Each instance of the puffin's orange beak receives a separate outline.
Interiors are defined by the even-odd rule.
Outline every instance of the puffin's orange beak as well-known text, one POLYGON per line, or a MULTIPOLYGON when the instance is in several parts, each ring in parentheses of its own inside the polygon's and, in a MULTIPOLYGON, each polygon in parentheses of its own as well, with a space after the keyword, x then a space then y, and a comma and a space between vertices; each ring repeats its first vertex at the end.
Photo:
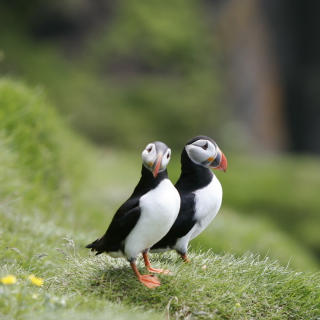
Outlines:
POLYGON ((221 160, 219 166, 214 169, 217 169, 221 171, 226 172, 227 170, 227 160, 224 154, 221 151, 221 160))
POLYGON ((155 179, 156 178, 159 172, 161 166, 162 160, 163 155, 160 153, 154 163, 152 167, 153 168, 152 172, 155 179))
POLYGON ((218 153, 217 157, 214 159, 210 165, 210 167, 221 171, 226 172, 227 168, 227 160, 225 156, 221 150, 219 150, 218 153))

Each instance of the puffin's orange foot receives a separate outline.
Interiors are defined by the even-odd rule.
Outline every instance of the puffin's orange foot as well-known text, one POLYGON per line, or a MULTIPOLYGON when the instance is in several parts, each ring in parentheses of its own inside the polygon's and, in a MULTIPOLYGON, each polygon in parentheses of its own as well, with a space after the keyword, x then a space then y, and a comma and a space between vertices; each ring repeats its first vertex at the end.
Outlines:
POLYGON ((149 272, 156 273, 161 273, 166 275, 167 274, 171 273, 171 272, 170 270, 160 269, 156 269, 151 267, 147 267, 147 269, 149 272))
POLYGON ((155 288, 161 285, 160 281, 156 276, 152 275, 140 275, 138 278, 141 283, 142 283, 149 288, 155 288))
POLYGON ((184 262, 189 263, 190 263, 190 260, 189 260, 187 255, 185 254, 180 254, 180 255, 184 262))

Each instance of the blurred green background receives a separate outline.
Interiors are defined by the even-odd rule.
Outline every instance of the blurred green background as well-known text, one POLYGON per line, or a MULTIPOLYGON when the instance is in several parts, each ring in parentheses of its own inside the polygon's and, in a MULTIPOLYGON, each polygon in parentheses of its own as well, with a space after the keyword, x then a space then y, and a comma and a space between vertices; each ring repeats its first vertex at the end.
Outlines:
MULTIPOLYGON (((168 170, 173 183, 180 173, 179 156, 185 143, 195 135, 202 134, 212 137, 228 157, 228 173, 216 173, 224 188, 224 201, 222 210, 209 228, 193 242, 193 246, 201 245, 219 252, 228 251, 240 254, 249 251, 272 255, 288 262, 292 256, 298 267, 318 267, 320 263, 320 128, 319 124, 320 114, 320 43, 317 39, 319 3, 312 0, 307 7, 298 1, 272 0, 239 2, 235 0, 221 1, 196 0, 166 1, 143 0, 139 1, 67 0, 62 2, 33 0, 28 1, 13 0, 0 2, 0 72, 3 77, 25 82, 37 92, 45 92, 47 97, 65 123, 96 148, 86 147, 81 152, 95 153, 99 148, 101 165, 91 165, 92 184, 88 184, 86 196, 102 203, 90 220, 85 215, 72 218, 69 222, 75 234, 95 230, 97 236, 104 232, 115 210, 129 195, 139 177, 141 152, 149 141, 162 140, 173 149, 173 158, 168 170)), ((2 118, 7 120, 13 109, 20 115, 2 123, 3 129, 12 132, 23 122, 25 138, 36 127, 22 103, 19 110, 10 105, 14 99, 1 97, 2 118)), ((32 175, 46 160, 46 152, 39 150, 31 137, 26 165, 32 164, 32 175)), ((48 165, 37 179, 55 182, 60 173, 48 165)), ((49 141, 48 149, 59 149, 59 143, 49 141)), ((58 161, 58 155, 52 151, 50 162, 58 161)), ((57 123, 52 130, 64 132, 57 123)))

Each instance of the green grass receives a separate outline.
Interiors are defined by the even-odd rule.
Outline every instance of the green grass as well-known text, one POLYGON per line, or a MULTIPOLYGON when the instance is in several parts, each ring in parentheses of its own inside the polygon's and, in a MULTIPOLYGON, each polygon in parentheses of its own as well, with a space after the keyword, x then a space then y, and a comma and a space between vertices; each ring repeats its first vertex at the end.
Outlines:
MULTIPOLYGON (((160 277, 163 285, 155 290, 148 290, 138 282, 126 261, 113 259, 105 255, 97 257, 90 255, 84 246, 104 233, 115 210, 130 194, 140 174, 141 164, 140 151, 135 153, 111 150, 97 150, 70 131, 53 110, 42 91, 29 89, 20 84, 3 78, 0 82, 0 119, 2 126, 0 132, 0 278, 9 274, 16 275, 18 283, 10 285, 0 284, 0 319, 85 319, 89 318, 136 319, 184 318, 191 319, 315 319, 319 313, 320 273, 313 271, 298 271, 286 266, 292 256, 290 266, 303 270, 314 269, 317 265, 314 258, 305 247, 286 235, 269 220, 257 216, 253 218, 243 216, 224 205, 216 220, 201 237, 197 238, 203 249, 199 249, 195 241, 192 246, 190 256, 192 263, 188 265, 183 263, 175 252, 151 256, 154 267, 164 267, 172 271, 172 275, 160 277), (46 280, 42 287, 36 287, 27 279, 31 273, 46 280), (246 251, 260 253, 262 257, 276 257, 280 263, 269 258, 261 258, 246 251)), ((179 175, 178 156, 170 166, 169 173, 173 180, 179 175)), ((143 270, 141 258, 137 265, 143 270)))
POLYGON ((316 257, 299 241, 284 232, 269 218, 258 216, 252 216, 242 215, 232 210, 223 208, 213 222, 208 226, 206 230, 191 242, 193 248, 200 246, 204 249, 213 249, 215 253, 221 253, 225 252, 234 253, 237 257, 245 254, 248 250, 277 260, 284 266, 288 264, 292 267, 304 270, 309 269, 315 269, 319 268, 319 263, 316 257))
MULTIPOLYGON (((162 266, 172 271, 172 275, 161 276, 162 286, 156 290, 151 291, 141 286, 133 276, 132 271, 125 261, 115 261, 107 256, 97 257, 91 257, 84 259, 68 255, 64 257, 68 262, 67 267, 62 267, 63 271, 61 275, 55 279, 52 289, 67 295, 87 289, 88 296, 121 303, 128 306, 137 306, 145 310, 152 310, 162 313, 167 313, 179 318, 194 315, 200 318, 232 318, 237 319, 262 317, 271 319, 292 318, 297 317, 309 319, 318 315, 319 309, 319 288, 320 274, 295 271, 281 267, 278 263, 267 258, 263 260, 250 254, 237 258, 230 254, 216 255, 210 252, 202 252, 198 250, 189 255, 192 261, 190 265, 182 263, 179 257, 174 253, 168 253, 161 255, 153 255, 152 260, 156 267, 162 266)), ((142 262, 139 268, 143 268, 142 262)))
MULTIPOLYGON (((121 320, 132 307, 140 316, 149 311, 148 319, 158 319, 160 315, 175 319, 185 318, 208 319, 317 319, 320 305, 319 296, 320 273, 294 271, 288 268, 281 267, 278 263, 267 258, 262 259, 249 253, 236 259, 232 254, 216 255, 211 252, 194 252, 190 253, 191 264, 184 264, 175 253, 156 254, 152 256, 153 265, 171 270, 171 275, 160 275, 162 286, 154 290, 147 289, 138 282, 127 262, 123 260, 115 260, 105 255, 97 257, 93 256, 82 258, 74 251, 73 241, 68 240, 67 247, 59 249, 61 262, 54 275, 44 275, 45 285, 41 288, 35 288, 28 282, 27 275, 34 270, 20 270, 15 267, 6 267, 6 273, 19 274, 19 283, 2 288, 3 302, 3 309, 9 313, 22 312, 23 316, 51 318, 53 312, 60 318, 69 319, 92 310, 98 315, 116 313, 121 320), (117 312, 113 309, 117 306, 117 312)), ((143 269, 142 261, 139 259, 138 268, 143 269)))
POLYGON ((320 221, 320 203, 318 193, 320 186, 320 158, 315 156, 297 155, 285 156, 245 157, 228 156, 229 166, 227 174, 218 176, 224 188, 224 204, 233 208, 245 215, 254 218, 258 216, 263 216, 277 224, 280 229, 284 230, 298 239, 300 243, 310 248, 320 258, 320 234, 318 228, 320 221))

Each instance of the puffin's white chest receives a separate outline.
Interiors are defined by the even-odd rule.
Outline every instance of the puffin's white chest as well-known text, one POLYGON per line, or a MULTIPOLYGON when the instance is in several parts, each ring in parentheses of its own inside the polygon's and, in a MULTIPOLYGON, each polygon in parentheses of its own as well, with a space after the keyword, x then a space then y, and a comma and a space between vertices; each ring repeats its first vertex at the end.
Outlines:
POLYGON ((169 179, 165 179, 155 188, 140 198, 141 215, 137 223, 125 241, 125 254, 127 258, 133 258, 140 252, 150 247, 164 237, 171 227, 176 219, 180 208, 180 197, 178 192, 169 179))
POLYGON ((214 176, 210 184, 204 188, 198 190, 194 192, 195 194, 195 218, 197 222, 193 229, 193 231, 191 235, 190 240, 194 238, 204 230, 214 218, 218 212, 221 206, 222 200, 222 188, 220 183, 218 179, 214 176))
POLYGON ((183 237, 178 239, 174 247, 179 253, 185 254, 187 251, 188 242, 194 238, 202 232, 209 224, 214 218, 218 212, 220 208, 222 201, 222 189, 221 185, 215 175, 210 184, 207 186, 194 192, 195 196, 195 218, 197 221, 191 230, 183 237))

